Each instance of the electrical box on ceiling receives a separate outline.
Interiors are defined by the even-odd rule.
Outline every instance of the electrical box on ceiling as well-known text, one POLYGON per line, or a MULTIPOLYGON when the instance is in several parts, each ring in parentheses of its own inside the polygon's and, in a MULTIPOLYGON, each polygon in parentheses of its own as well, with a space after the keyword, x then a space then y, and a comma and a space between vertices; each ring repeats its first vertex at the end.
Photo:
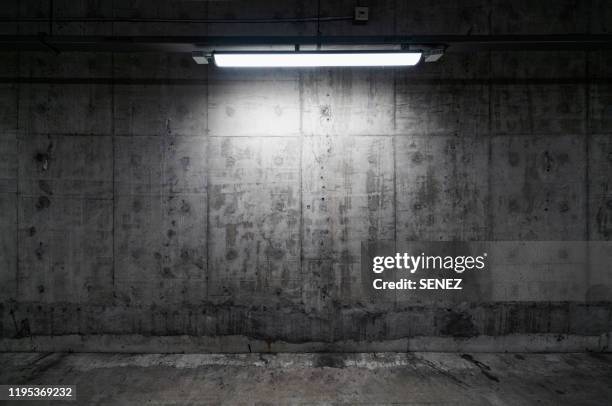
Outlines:
POLYGON ((368 21, 369 17, 369 7, 361 7, 359 6, 354 8, 354 21, 360 23, 364 23, 368 21))

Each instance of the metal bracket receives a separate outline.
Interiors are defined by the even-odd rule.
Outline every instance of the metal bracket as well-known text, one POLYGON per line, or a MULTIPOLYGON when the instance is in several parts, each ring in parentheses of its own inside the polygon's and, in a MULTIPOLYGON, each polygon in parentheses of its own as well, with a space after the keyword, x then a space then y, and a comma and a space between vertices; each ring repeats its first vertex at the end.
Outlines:
POLYGON ((212 53, 200 51, 192 51, 192 57, 197 64, 202 64, 206 65, 211 63, 212 61, 212 53))
POLYGON ((436 62, 441 59, 444 54, 446 49, 446 45, 419 45, 411 44, 401 48, 407 49, 411 51, 417 51, 422 53, 423 62, 427 63, 436 62))

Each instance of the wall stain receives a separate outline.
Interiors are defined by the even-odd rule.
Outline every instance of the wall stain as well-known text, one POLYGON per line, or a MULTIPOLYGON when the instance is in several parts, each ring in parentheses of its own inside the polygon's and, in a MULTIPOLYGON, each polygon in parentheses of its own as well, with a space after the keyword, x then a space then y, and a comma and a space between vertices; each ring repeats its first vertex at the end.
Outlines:
POLYGON ((442 314, 441 321, 442 326, 439 332, 443 335, 447 335, 457 337, 470 337, 477 336, 479 332, 472 320, 472 316, 466 313, 453 311, 447 311, 442 314))
POLYGON ((49 207, 51 203, 50 199, 46 196, 40 196, 37 201, 36 205, 35 206, 38 211, 40 211, 49 207))

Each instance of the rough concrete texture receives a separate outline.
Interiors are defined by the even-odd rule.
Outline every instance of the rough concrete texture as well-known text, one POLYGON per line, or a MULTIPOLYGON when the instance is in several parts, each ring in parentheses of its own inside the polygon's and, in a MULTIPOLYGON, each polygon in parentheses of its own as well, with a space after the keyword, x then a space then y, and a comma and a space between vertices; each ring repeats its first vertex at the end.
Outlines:
MULTIPOLYGON (((612 240, 612 55, 608 52, 500 52, 446 55, 440 62, 409 69, 224 70, 195 65, 188 54, 3 53, 0 71, 0 329, 5 349, 93 349, 73 337, 93 343, 125 339, 130 348, 168 348, 158 336, 190 337, 204 348, 218 349, 200 337, 238 336, 237 345, 222 347, 227 351, 247 351, 249 342, 283 350, 299 344, 318 343, 315 349, 369 348, 367 342, 398 343, 395 349, 408 350, 410 340, 425 336, 447 340, 446 350, 472 345, 484 349, 547 349, 557 336, 558 348, 609 350, 608 332, 612 331, 612 285, 608 262, 599 263, 596 273, 582 267, 558 274, 525 267, 520 275, 497 279, 494 292, 458 300, 367 302, 360 285, 360 246, 367 241, 533 240, 604 241, 612 240), (539 284, 536 291, 520 288, 533 280, 539 284), (514 346, 501 337, 522 337, 514 346)), ((606 1, 529 1, 408 2, 390 1, 370 2, 372 20, 365 26, 342 22, 320 24, 322 34, 527 34, 608 32, 612 18, 606 1)), ((316 1, 153 2, 68 2, 55 0, 55 16, 215 18, 306 17, 316 15, 316 1)), ((53 32, 66 35, 162 35, 315 34, 315 26, 303 23, 273 25, 60 23, 53 32)), ((31 0, 2 7, 1 16, 45 16, 48 2, 31 0)), ((30 34, 47 29, 45 23, 2 24, 2 34, 30 34)), ((322 2, 323 16, 351 15, 353 1, 322 2)))
MULTIPOLYGON (((451 354, 431 353, 307 354, 173 355, 151 354, 146 355, 5 353, 0 355, 3 367, 0 373, 0 382, 36 384, 76 385, 77 404, 98 405, 130 405, 141 404, 164 405, 263 405, 291 404, 310 405, 504 405, 607 405, 612 394, 612 354, 451 354)), ((53 401, 48 404, 72 404, 76 402, 53 401)), ((31 404, 46 404, 43 400, 31 404)), ((22 401, 13 404, 28 404, 22 401)))

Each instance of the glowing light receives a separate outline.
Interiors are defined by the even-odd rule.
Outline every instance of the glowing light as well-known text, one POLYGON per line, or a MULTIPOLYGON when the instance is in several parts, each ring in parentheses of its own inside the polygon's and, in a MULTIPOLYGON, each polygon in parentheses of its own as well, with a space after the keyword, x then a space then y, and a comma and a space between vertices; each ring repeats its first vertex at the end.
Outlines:
POLYGON ((245 68, 272 67, 372 67, 395 66, 414 66, 421 60, 421 52, 379 52, 371 51, 369 52, 221 52, 213 54, 215 64, 219 67, 241 67, 245 68))

